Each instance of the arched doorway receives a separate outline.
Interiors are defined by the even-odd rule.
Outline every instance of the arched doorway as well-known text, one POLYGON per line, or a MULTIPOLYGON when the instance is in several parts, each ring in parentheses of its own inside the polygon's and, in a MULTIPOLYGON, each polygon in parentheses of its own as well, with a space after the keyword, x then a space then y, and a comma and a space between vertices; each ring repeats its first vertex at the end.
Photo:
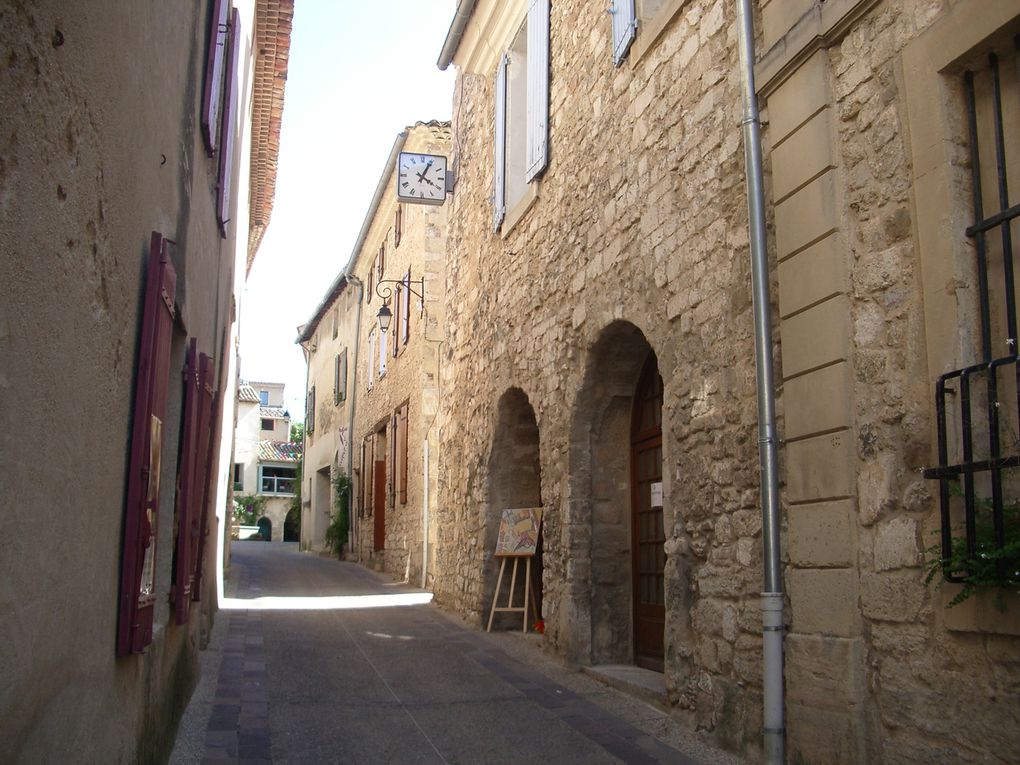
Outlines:
POLYGON ((634 662, 639 666, 663 672, 665 612, 665 533, 663 512, 662 469, 662 416, 663 386, 655 355, 650 352, 643 368, 634 397, 631 431, 631 556, 633 592, 634 662))
MULTIPOLYGON (((497 578, 498 564, 493 556, 503 509, 541 506, 541 474, 539 451, 539 431, 534 411, 526 394, 519 388, 511 388, 502 395, 498 404, 497 421, 489 463, 488 498, 484 522, 484 578, 482 612, 486 617, 491 606, 497 578)), ((538 613, 541 615, 543 566, 542 562, 544 529, 544 523, 536 554, 532 560, 532 583, 538 613)), ((524 603, 524 584, 522 576, 518 581, 514 603, 524 603)), ((514 623, 520 629, 520 616, 506 615, 506 624, 514 623)), ((501 603, 505 597, 506 587, 505 583, 501 603)), ((493 625, 499 625, 500 614, 493 625)))
POLYGON ((257 521, 257 525, 259 529, 259 536, 264 541, 272 541, 272 522, 268 517, 264 516, 257 521))
POLYGON ((668 498, 669 477, 663 475, 662 407, 663 391, 656 353, 642 331, 629 321, 617 320, 604 327, 588 352, 582 382, 571 414, 569 494, 563 535, 568 559, 579 574, 567 583, 565 597, 556 604, 564 613, 555 615, 558 628, 568 633, 561 638, 572 660, 595 665, 635 664, 662 672, 665 616, 664 600, 671 588, 664 575, 666 530, 673 534, 671 514, 662 506, 668 498))

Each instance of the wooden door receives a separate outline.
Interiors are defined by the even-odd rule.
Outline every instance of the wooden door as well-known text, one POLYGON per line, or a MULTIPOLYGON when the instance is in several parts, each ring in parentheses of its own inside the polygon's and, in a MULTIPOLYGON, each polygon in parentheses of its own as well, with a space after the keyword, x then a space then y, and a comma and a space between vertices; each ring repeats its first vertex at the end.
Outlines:
POLYGON ((663 672, 665 604, 664 593, 665 535, 662 502, 662 434, 661 430, 662 384, 654 354, 650 354, 642 373, 635 396, 632 424, 631 451, 632 518, 632 568, 635 665, 663 672))
POLYGON ((373 505, 374 527, 374 535, 373 548, 376 552, 385 548, 385 517, 386 495, 386 460, 381 460, 374 463, 373 505))

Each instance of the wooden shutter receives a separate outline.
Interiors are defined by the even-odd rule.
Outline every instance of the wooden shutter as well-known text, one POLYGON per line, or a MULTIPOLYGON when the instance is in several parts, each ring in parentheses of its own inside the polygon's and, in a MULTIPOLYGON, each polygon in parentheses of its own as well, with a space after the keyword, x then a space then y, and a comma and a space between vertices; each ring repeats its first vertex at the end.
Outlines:
POLYGON ((400 243, 402 235, 402 205, 398 204, 396 207, 394 223, 394 248, 398 247, 400 243))
POLYGON ((506 110, 507 72, 509 64, 509 57, 505 54, 501 57, 496 72, 495 95, 494 134, 494 178, 493 201, 493 230, 498 231, 505 216, 506 208, 506 186, 505 182, 506 162, 506 122, 507 114, 506 110))
POLYGON ((306 432, 310 433, 314 431, 315 423, 315 400, 316 388, 313 384, 308 393, 306 403, 306 432))
POLYGON ((549 0, 530 0, 527 23, 528 46, 527 57, 527 152, 526 159, 527 165, 525 179, 529 182, 545 169, 548 161, 549 83, 549 0))
POLYGON ((399 437, 398 442, 399 469, 398 480, 398 496, 401 504, 407 504, 407 481, 408 459, 408 404, 404 403, 398 411, 397 421, 399 437))
POLYGON ((188 621, 194 570, 191 566, 191 551, 194 540, 191 531, 193 507, 194 486, 198 479, 196 472, 198 453, 199 417, 200 397, 197 340, 193 337, 188 344, 184 369, 182 438, 178 459, 178 481, 176 501, 177 520, 175 553, 173 561, 174 581, 171 590, 171 600, 174 605, 176 624, 184 624, 188 621))
MULTIPOLYGON (((220 441, 222 422, 220 415, 224 391, 222 386, 216 391, 212 386, 214 365, 211 358, 203 356, 203 364, 207 359, 209 370, 205 378, 207 382, 203 389, 210 400, 209 421, 209 434, 210 438, 207 454, 204 484, 204 492, 200 514, 199 537, 195 570, 195 578, 192 594, 193 600, 197 601, 201 600, 201 589, 203 574, 203 564, 206 541, 209 535, 209 510, 215 500, 218 472, 218 449, 220 441)), ((226 346, 221 345, 221 350, 226 346)))
POLYGON ((406 345, 409 338, 410 317, 411 309, 410 274, 410 267, 404 277, 403 281, 406 297, 406 305, 404 313, 402 317, 402 323, 400 327, 402 342, 406 345))
POLYGON ((393 357, 397 357, 401 344, 401 339, 400 328, 402 325, 402 316, 406 309, 404 305, 406 298, 404 294, 402 283, 398 283, 395 287, 394 292, 394 313, 391 323, 391 330, 393 337, 393 346, 392 353, 393 357))
POLYGON ((214 0, 210 22, 206 64, 201 125, 204 140, 206 145, 208 156, 212 157, 217 147, 219 138, 218 127, 223 88, 222 83, 228 36, 228 17, 230 9, 230 0, 214 0))
POLYGON ((385 548, 385 505, 386 483, 386 460, 379 460, 374 463, 373 498, 373 550, 378 551, 385 548))
POLYGON ((341 391, 340 382, 341 355, 339 353, 335 355, 334 370, 334 404, 339 404, 341 400, 340 389, 341 391))
POLYGON ((636 35, 637 25, 634 0, 612 0, 610 10, 612 23, 613 59, 615 66, 620 66, 626 55, 636 35))
POLYGON ((390 426, 390 468, 388 485, 391 507, 397 490, 397 476, 399 472, 399 423, 398 412, 394 412, 391 417, 390 426))
POLYGON ((369 270, 368 277, 368 285, 366 302, 370 303, 372 299, 374 279, 374 274, 376 266, 374 262, 373 263, 369 270))
POLYGON ((377 261, 377 278, 381 283, 385 272, 385 243, 380 245, 377 261))
POLYGON ((340 358, 340 383, 339 400, 342 402, 346 400, 348 383, 348 354, 347 349, 344 349, 340 358))
POLYGON ((368 338, 368 353, 366 359, 367 375, 366 373, 367 384, 367 388, 370 392, 373 387, 373 381, 376 373, 375 368, 376 361, 375 358, 375 344, 376 332, 374 327, 369 333, 368 338))
POLYGON ((226 109, 221 128, 221 151, 219 162, 217 212, 222 236, 227 237, 227 225, 233 212, 233 171, 235 143, 235 127, 238 93, 238 59, 240 43, 240 23, 238 10, 232 12, 229 41, 228 67, 226 74, 226 86, 224 98, 226 103, 226 109))
POLYGON ((137 360, 124 525, 116 653, 121 656, 140 652, 152 641, 153 611, 155 600, 155 569, 159 499, 160 462, 163 449, 163 424, 165 417, 169 372, 170 347, 173 328, 176 275, 168 254, 166 240, 157 232, 152 232, 137 360))

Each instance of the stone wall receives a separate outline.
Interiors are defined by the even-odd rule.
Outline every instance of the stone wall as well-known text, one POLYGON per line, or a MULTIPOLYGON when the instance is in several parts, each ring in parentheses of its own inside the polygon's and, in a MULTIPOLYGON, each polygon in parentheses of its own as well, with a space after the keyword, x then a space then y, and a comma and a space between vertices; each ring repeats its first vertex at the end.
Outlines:
MULTIPOLYGON (((498 432, 500 397, 518 388, 533 408, 538 429, 541 500, 545 509, 543 597, 547 647, 580 664, 629 658, 629 585, 618 576, 629 533, 628 449, 631 400, 646 353, 654 351, 666 387, 663 432, 667 567, 666 681, 678 714, 737 748, 756 749, 760 721, 760 523, 757 502, 754 378, 746 219, 739 131, 739 92, 729 3, 679 2, 675 20, 638 60, 612 68, 608 16, 586 2, 552 4, 550 162, 530 209, 498 235, 491 232, 493 71, 459 71, 454 103, 454 147, 460 174, 450 209, 448 335, 444 391, 452 415, 442 433, 440 576, 435 591, 438 600, 479 621, 488 612, 487 585, 495 565, 486 525, 502 509, 492 484, 492 464, 507 457, 498 432)), ((489 40, 496 52, 509 41, 489 40)))
MULTIPOLYGON (((534 411, 544 529, 544 646, 576 664, 627 662, 632 655, 629 594, 619 586, 629 554, 627 424, 641 358, 654 350, 665 385, 663 435, 666 530, 666 685, 677 714, 724 745, 756 757, 761 741, 761 547, 747 231, 733 4, 707 1, 665 3, 668 19, 648 24, 621 68, 611 66, 608 18, 582 1, 551 4, 550 165, 496 234, 491 229, 494 62, 520 24, 480 5, 455 56, 454 143, 459 186, 450 206, 447 334, 440 490, 441 523, 436 600, 479 622, 487 615, 494 567, 489 530, 506 497, 504 464, 535 448, 531 439, 506 437, 505 401, 522 399, 534 411)), ((932 150, 946 151, 948 169, 964 166, 957 132, 920 142, 919 126, 941 123, 955 89, 937 74, 989 38, 1009 40, 1020 12, 1016 2, 774 0, 761 3, 758 76, 766 126, 770 236, 780 376, 785 583, 789 598, 786 680, 789 754, 793 762, 1004 762, 1017 759, 1017 709, 1018 670, 1015 615, 995 615, 984 598, 946 611, 952 587, 924 586, 923 551, 934 541, 936 485, 919 474, 934 461, 933 378, 966 362, 974 288, 935 263, 918 241, 960 239, 953 256, 968 255, 965 238, 949 225, 967 214, 931 208, 932 150)), ((957 175, 935 188, 954 203, 969 198, 957 175)), ((526 458, 519 467, 525 485, 534 480, 526 458)))

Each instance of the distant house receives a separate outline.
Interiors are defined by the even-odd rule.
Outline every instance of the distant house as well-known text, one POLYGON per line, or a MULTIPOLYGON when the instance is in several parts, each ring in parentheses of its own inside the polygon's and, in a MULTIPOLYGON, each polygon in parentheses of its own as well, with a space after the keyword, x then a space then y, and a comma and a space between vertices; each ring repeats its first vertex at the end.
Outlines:
POLYGON ((290 427, 290 413, 282 406, 284 399, 284 383, 242 381, 238 388, 237 401, 238 411, 235 441, 233 471, 233 487, 235 499, 240 496, 261 496, 267 499, 263 514, 271 526, 272 541, 281 541, 284 537, 284 524, 295 489, 297 467, 301 460, 302 445, 289 441, 290 427))

